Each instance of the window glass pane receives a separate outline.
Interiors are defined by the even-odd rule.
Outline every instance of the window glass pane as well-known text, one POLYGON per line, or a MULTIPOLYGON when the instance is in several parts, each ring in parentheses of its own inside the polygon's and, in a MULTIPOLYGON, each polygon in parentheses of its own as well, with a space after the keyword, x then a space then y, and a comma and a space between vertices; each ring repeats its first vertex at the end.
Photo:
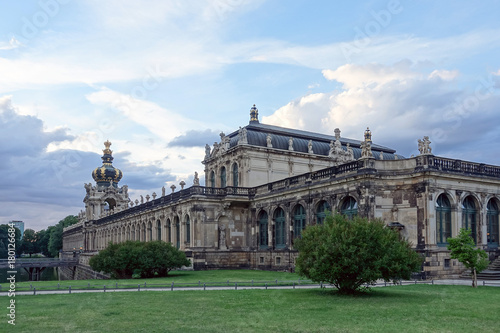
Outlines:
POLYGON ((445 194, 441 194, 436 201, 436 220, 437 244, 443 246, 447 245, 447 240, 451 235, 451 207, 448 199, 445 194))
POLYGON ((499 243, 499 214, 498 207, 495 201, 493 199, 488 202, 487 209, 487 242, 488 246, 493 247, 498 247, 499 243))
POLYGON ((262 247, 267 247, 268 245, 268 217, 267 213, 264 212, 260 214, 259 221, 259 246, 262 247))
POLYGON ((306 221, 305 210, 303 206, 302 205, 298 205, 294 210, 294 215, 293 219, 294 221, 294 237, 297 238, 301 238, 301 234, 306 225, 306 221))
POLYGON ((223 167, 221 169, 221 188, 227 187, 226 186, 226 169, 227 168, 223 167))
POLYGON ((233 185, 234 187, 238 187, 238 166, 235 162, 233 165, 233 185))
POLYGON ((323 224, 324 220, 326 216, 326 212, 328 212, 330 211, 330 207, 328 203, 325 201, 321 201, 319 205, 318 206, 316 216, 317 217, 316 222, 318 224, 323 224))
POLYGON ((285 247, 285 237, 286 239, 285 232, 285 221, 284 210, 280 208, 278 208, 275 213, 275 243, 277 248, 280 248, 285 247))
POLYGON ((346 216, 349 219, 351 219, 358 214, 358 205, 356 201, 353 197, 349 196, 345 198, 342 204, 340 212, 341 214, 346 216))

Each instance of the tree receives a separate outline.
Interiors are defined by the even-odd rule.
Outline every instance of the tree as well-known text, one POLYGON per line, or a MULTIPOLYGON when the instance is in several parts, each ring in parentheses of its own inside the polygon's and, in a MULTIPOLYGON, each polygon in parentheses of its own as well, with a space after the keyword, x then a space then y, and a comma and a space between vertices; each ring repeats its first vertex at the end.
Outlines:
POLYGON ((57 257, 63 245, 62 240, 63 229, 78 222, 77 216, 69 215, 62 220, 58 222, 58 224, 51 229, 50 234, 50 238, 48 244, 48 248, 50 256, 57 257))
POLYGON ((37 253, 38 251, 36 235, 36 232, 32 229, 26 229, 24 232, 23 236, 22 251, 23 253, 27 253, 31 256, 33 253, 37 253))
POLYGON ((53 226, 49 226, 46 231, 45 229, 41 230, 36 233, 36 241, 38 249, 38 251, 42 253, 45 256, 50 256, 48 248, 50 237, 50 231, 55 227, 53 226))
POLYGON ((467 229, 461 228, 457 237, 447 239, 448 243, 447 249, 451 251, 451 259, 458 259, 467 268, 471 270, 472 278, 472 287, 477 288, 477 273, 479 273, 488 267, 489 263, 487 258, 487 254, 484 250, 477 248, 471 235, 471 230, 467 229))
POLYGON ((302 239, 297 239, 295 245, 299 252, 296 265, 299 274, 317 282, 326 282, 335 286, 341 294, 351 294, 362 289, 365 284, 373 285, 378 279, 395 282, 404 279, 410 279, 412 273, 420 269, 422 260, 407 241, 400 238, 396 231, 386 227, 380 219, 371 221, 356 216, 351 220, 342 215, 337 214, 333 216, 328 215, 323 225, 308 226, 302 233, 302 239))
POLYGON ((138 241, 126 241, 126 242, 115 244, 110 243, 107 248, 101 251, 90 259, 89 263, 93 270, 111 274, 113 278, 131 278, 133 274, 138 274, 144 278, 148 278, 157 276, 162 277, 167 276, 172 269, 179 268, 183 266, 190 266, 190 262, 182 251, 178 250, 169 243, 161 241, 142 242, 138 241))
MULTIPOLYGON (((5 260, 8 256, 8 244, 10 243, 9 238, 9 231, 8 231, 10 227, 6 224, 2 224, 4 225, 0 225, 0 258, 5 260)), ((21 232, 18 228, 14 227, 15 231, 15 242, 16 254, 20 256, 22 249, 22 245, 21 232)))

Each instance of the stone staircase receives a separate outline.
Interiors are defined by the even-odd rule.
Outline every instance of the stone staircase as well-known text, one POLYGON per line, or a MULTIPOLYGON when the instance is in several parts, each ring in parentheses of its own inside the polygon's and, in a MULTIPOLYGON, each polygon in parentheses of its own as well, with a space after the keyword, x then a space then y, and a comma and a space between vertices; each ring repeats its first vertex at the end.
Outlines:
POLYGON ((478 279, 489 280, 500 280, 500 256, 499 256, 492 262, 490 264, 487 269, 476 275, 478 279))
MULTIPOLYGON (((500 256, 495 259, 495 260, 491 262, 487 269, 477 274, 477 279, 482 280, 500 280, 500 256)), ((469 279, 471 278, 471 274, 470 270, 466 270, 460 277, 469 279)))

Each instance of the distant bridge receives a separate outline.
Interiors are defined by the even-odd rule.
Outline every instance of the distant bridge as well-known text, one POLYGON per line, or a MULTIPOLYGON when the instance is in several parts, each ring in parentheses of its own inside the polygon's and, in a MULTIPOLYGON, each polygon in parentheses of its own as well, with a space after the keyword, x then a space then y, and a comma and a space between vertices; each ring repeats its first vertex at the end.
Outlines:
POLYGON ((70 259, 48 258, 16 258, 15 262, 11 262, 7 259, 0 259, 0 269, 7 269, 10 271, 15 271, 19 268, 23 268, 27 272, 29 276, 29 281, 39 281, 41 274, 45 268, 50 267, 74 267, 79 263, 77 258, 70 259))

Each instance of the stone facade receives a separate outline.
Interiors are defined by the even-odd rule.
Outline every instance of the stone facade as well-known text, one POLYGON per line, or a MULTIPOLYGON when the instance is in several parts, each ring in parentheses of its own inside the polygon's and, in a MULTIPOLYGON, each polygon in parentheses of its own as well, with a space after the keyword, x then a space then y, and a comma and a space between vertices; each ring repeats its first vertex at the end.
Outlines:
MULTIPOLYGON (((500 195, 500 167, 450 159, 432 155, 428 137, 418 141, 419 156, 407 158, 396 154, 395 150, 372 143, 370 130, 365 131, 364 140, 360 141, 342 138, 338 129, 330 136, 260 124, 256 108, 252 108, 250 124, 226 136, 222 132, 220 142, 211 147, 207 145, 204 159, 206 186, 200 186, 196 174, 193 186, 166 194, 163 187, 162 194, 130 201, 126 186, 118 187, 116 179, 96 179, 97 186, 86 184, 85 210, 80 215, 79 223, 64 230, 63 253, 68 256, 76 249, 81 249, 86 259, 105 247, 109 242, 162 240, 170 242, 185 252, 193 264, 194 269, 245 268, 280 270, 293 270, 297 252, 293 246, 293 241, 307 225, 321 223, 327 210, 344 214, 383 219, 389 227, 396 228, 425 259, 420 273, 423 278, 458 276, 465 269, 455 260, 451 260, 445 244, 447 237, 456 235, 462 226, 472 227, 478 246, 487 250, 492 260, 500 254, 498 242, 500 195)), ((109 175, 117 175, 108 164, 109 175)), ((88 268, 88 259, 80 264, 88 268)), ((111 155, 108 144, 106 154, 111 155)))

